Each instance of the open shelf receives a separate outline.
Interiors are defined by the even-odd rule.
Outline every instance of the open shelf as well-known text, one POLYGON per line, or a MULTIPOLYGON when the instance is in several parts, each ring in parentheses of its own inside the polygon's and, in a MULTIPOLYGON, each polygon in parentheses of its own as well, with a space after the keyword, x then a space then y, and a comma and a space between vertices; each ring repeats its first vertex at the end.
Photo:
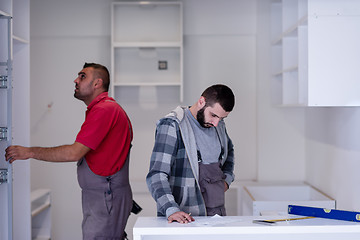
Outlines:
POLYGON ((112 79, 110 89, 112 96, 116 98, 115 94, 118 87, 154 87, 161 86, 178 87, 180 94, 180 101, 182 101, 183 83, 183 50, 182 15, 182 2, 172 1, 174 2, 116 2, 112 3, 111 16, 111 33, 112 37, 111 52, 111 71, 112 79), (167 66, 164 68, 159 68, 163 62, 167 66))

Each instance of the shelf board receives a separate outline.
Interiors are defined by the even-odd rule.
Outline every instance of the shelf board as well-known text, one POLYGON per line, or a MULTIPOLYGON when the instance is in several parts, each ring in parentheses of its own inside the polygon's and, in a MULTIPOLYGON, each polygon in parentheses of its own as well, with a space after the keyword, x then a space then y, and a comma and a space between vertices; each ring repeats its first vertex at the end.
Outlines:
POLYGON ((283 38, 288 37, 292 34, 297 30, 299 26, 307 24, 308 16, 306 15, 301 18, 294 24, 287 29, 282 33, 274 40, 273 40, 272 44, 274 45, 281 44, 283 38))
POLYGON ((0 11, 0 17, 11 17, 11 14, 8 13, 1 10, 0 11))
POLYGON ((282 71, 277 72, 272 75, 276 76, 281 75, 284 73, 290 72, 294 72, 298 71, 298 66, 296 65, 297 66, 292 66, 282 70, 282 71))
POLYGON ((38 189, 36 190, 31 192, 31 203, 35 202, 44 197, 47 197, 42 204, 31 210, 31 216, 33 217, 39 214, 43 211, 51 206, 50 199, 50 192, 52 192, 48 189, 38 189))
POLYGON ((169 47, 179 47, 179 49, 182 45, 182 43, 180 42, 173 42, 169 41, 171 42, 113 42, 113 44, 112 44, 114 48, 128 47, 139 48, 149 48, 154 47, 152 48, 169 47))
POLYGON ((152 82, 148 83, 144 82, 133 83, 127 83, 123 82, 125 83, 114 83, 114 86, 131 86, 135 87, 146 86, 181 86, 181 83, 176 82, 172 83, 158 82, 152 82))
POLYGON ((41 198, 42 197, 46 196, 46 195, 50 194, 51 191, 48 189, 38 189, 31 192, 31 202, 35 201, 41 198))
POLYGON ((31 211, 31 217, 35 217, 36 216, 42 212, 46 209, 50 207, 51 206, 50 202, 45 202, 45 203, 41 205, 35 209, 31 211))
POLYGON ((278 107, 306 107, 307 105, 306 104, 296 103, 292 103, 290 104, 279 104, 278 107))
POLYGON ((13 35, 12 38, 14 42, 14 43, 18 43, 29 44, 29 41, 20 37, 13 35))
POLYGON ((153 6, 160 5, 178 5, 182 4, 178 2, 164 1, 165 2, 157 1, 138 1, 132 2, 129 1, 125 2, 115 2, 111 3, 115 6, 118 5, 136 5, 140 6, 153 5, 153 6))

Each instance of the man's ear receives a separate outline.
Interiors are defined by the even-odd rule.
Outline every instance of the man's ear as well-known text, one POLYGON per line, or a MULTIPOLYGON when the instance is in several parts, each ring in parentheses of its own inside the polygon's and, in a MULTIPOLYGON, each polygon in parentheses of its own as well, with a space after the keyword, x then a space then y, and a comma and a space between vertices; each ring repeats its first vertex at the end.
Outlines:
POLYGON ((95 86, 94 84, 95 88, 102 88, 103 86, 103 80, 100 78, 99 78, 95 80, 95 86))
POLYGON ((198 101, 198 108, 201 109, 206 105, 206 101, 204 97, 202 96, 201 96, 198 101))

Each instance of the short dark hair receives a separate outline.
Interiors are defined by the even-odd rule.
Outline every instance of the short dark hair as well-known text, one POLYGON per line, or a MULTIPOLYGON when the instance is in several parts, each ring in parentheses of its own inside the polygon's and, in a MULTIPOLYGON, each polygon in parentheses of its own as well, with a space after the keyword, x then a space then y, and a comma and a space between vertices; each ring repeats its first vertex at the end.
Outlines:
POLYGON ((219 103, 222 108, 227 112, 231 112, 232 111, 235 104, 235 97, 232 91, 228 86, 221 84, 217 84, 209 87, 203 92, 201 96, 205 98, 206 104, 207 105, 212 107, 215 103, 219 103))
POLYGON ((109 91, 110 79, 110 75, 108 69, 104 66, 100 64, 94 63, 86 63, 86 61, 83 67, 84 68, 86 68, 91 67, 95 69, 94 74, 95 74, 95 78, 101 78, 103 81, 103 89, 107 92, 109 91))

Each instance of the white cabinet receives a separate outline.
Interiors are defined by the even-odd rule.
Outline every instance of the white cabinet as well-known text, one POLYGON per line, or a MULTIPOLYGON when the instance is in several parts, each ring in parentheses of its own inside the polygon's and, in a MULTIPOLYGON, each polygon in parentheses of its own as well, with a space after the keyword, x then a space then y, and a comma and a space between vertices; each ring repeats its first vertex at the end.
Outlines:
POLYGON ((51 240, 51 194, 50 190, 46 189, 37 189, 31 193, 31 206, 32 228, 32 239, 37 240, 51 240))
POLYGON ((1 0, 0 3, 0 153, 0 219, 0 239, 8 240, 17 239, 30 239, 31 235, 30 220, 30 166, 28 161, 20 161, 15 164, 10 164, 5 161, 4 152, 7 147, 12 144, 16 144, 29 145, 29 124, 30 120, 29 109, 29 89, 30 82, 29 75, 29 18, 30 10, 29 6, 30 0, 1 0))
POLYGON ((173 1, 175 2, 113 2, 111 12, 111 73, 112 79, 110 89, 112 96, 116 96, 116 88, 121 87, 159 87, 163 86, 179 88, 180 96, 180 101, 182 101, 183 93, 183 44, 182 21, 182 3, 173 1))
POLYGON ((315 207, 319 207, 329 209, 336 209, 336 201, 308 184, 289 184, 285 183, 279 184, 260 184, 257 185, 245 186, 241 194, 242 202, 242 211, 243 215, 263 216, 268 215, 285 215, 288 211, 288 205, 295 205, 315 207))
POLYGON ((274 0, 271 5, 272 17, 271 21, 272 45, 272 66, 273 84, 277 87, 277 104, 289 106, 360 106, 360 83, 359 79, 360 71, 358 64, 360 60, 360 14, 360 2, 352 0, 330 0, 326 1, 318 0, 274 0))
POLYGON ((0 194, 1 198, 0 213, 0 239, 12 239, 12 224, 13 220, 12 211, 13 207, 12 196, 12 179, 11 175, 12 171, 12 166, 5 161, 4 152, 7 146, 11 145, 12 136, 11 132, 12 92, 11 84, 12 78, 12 42, 11 31, 12 27, 11 12, 11 7, 10 3, 3 1, 0 6, 0 154, 0 194))

